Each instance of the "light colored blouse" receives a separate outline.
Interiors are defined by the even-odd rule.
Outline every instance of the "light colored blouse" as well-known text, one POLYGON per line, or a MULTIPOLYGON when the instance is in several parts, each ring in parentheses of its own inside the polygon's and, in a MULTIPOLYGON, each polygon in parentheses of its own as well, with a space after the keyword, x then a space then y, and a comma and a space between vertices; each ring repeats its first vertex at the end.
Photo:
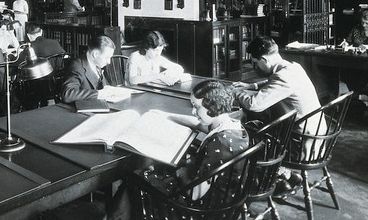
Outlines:
POLYGON ((150 59, 145 56, 140 54, 138 51, 132 53, 128 60, 128 63, 126 71, 127 74, 125 78, 131 84, 143 83, 153 80, 148 78, 145 81, 145 77, 152 75, 156 75, 160 74, 161 67, 168 70, 173 73, 177 73, 179 74, 183 73, 183 68, 179 65, 162 56, 160 56, 154 59, 150 59))

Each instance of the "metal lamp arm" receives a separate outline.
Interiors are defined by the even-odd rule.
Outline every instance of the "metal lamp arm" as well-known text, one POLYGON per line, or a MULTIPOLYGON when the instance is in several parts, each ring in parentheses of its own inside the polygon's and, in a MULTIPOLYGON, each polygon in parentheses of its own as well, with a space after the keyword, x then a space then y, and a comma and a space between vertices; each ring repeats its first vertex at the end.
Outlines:
MULTIPOLYGON (((30 43, 25 43, 23 44, 22 44, 17 48, 15 56, 16 56, 16 59, 11 61, 10 62, 7 58, 7 61, 2 63, 0 63, 0 65, 8 64, 12 64, 17 62, 19 59, 20 52, 19 52, 21 48, 26 46, 30 47, 30 43)), ((8 53, 5 51, 6 56, 7 56, 11 53, 8 53)))

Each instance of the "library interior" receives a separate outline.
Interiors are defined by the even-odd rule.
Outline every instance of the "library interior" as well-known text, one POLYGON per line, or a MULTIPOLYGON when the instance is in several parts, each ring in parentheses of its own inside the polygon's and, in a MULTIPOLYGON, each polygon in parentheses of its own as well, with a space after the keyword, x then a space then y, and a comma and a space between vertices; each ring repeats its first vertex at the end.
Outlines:
POLYGON ((38 220, 207 219, 286 219, 290 220, 305 219, 368 219, 368 163, 368 74, 368 29, 368 0, 0 0, 0 220, 38 220))

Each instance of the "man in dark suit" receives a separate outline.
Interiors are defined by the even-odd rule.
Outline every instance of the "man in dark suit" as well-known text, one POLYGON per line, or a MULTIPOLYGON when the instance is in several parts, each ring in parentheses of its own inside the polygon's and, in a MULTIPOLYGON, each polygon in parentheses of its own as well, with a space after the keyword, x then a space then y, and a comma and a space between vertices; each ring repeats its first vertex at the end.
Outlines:
MULTIPOLYGON (((25 83, 24 84, 18 94, 23 109, 31 109, 47 105, 47 99, 52 98, 53 91, 49 89, 54 87, 54 85, 50 84, 54 81, 50 81, 50 76, 35 80, 30 81, 25 83)), ((26 28, 26 32, 31 45, 34 50, 37 57, 46 58, 56 55, 61 54, 61 55, 66 53, 57 40, 52 39, 48 39, 42 36, 43 31, 38 25, 32 24, 27 24, 26 28)), ((24 62, 26 59, 27 49, 20 54, 19 58, 18 63, 24 62)), ((51 58, 49 60, 51 64, 54 69, 59 69, 55 60, 51 58)))
POLYGON ((27 24, 26 31, 29 40, 30 40, 32 48, 34 49, 37 56, 40 57, 47 58, 53 55, 66 53, 64 49, 63 49, 58 41, 53 39, 48 39, 42 36, 43 32, 43 31, 38 25, 32 24, 27 24))
POLYGON ((71 103, 77 100, 92 99, 104 99, 108 93, 108 88, 103 89, 105 85, 108 84, 103 74, 102 68, 109 64, 113 55, 115 48, 114 42, 108 36, 98 36, 98 37, 91 39, 89 43, 87 52, 79 58, 73 61, 66 72, 67 76, 62 88, 62 101, 66 103, 71 103))

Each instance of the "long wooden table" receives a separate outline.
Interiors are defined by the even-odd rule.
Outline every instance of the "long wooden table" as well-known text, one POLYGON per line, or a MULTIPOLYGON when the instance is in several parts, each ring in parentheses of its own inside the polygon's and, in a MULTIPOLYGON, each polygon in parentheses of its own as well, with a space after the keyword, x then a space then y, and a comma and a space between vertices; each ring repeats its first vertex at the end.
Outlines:
MULTIPOLYGON (((35 216, 44 210, 51 209, 68 202, 106 185, 122 177, 125 170, 130 168, 133 156, 124 151, 118 150, 112 153, 105 152, 103 147, 91 145, 79 146, 74 145, 68 146, 51 144, 49 143, 86 119, 88 115, 75 113, 74 107, 60 104, 12 115, 11 119, 12 125, 12 134, 23 138, 26 143, 26 148, 18 153, 0 155, 0 219, 28 219, 35 216)), ((161 95, 156 91, 147 91, 140 94, 134 94, 130 98, 118 103, 112 104, 113 108, 118 110, 133 109, 141 113, 154 109, 183 114, 191 114, 191 105, 188 99, 175 97, 167 93, 161 95)), ((6 130, 6 118, 0 118, 0 129, 6 130)))

